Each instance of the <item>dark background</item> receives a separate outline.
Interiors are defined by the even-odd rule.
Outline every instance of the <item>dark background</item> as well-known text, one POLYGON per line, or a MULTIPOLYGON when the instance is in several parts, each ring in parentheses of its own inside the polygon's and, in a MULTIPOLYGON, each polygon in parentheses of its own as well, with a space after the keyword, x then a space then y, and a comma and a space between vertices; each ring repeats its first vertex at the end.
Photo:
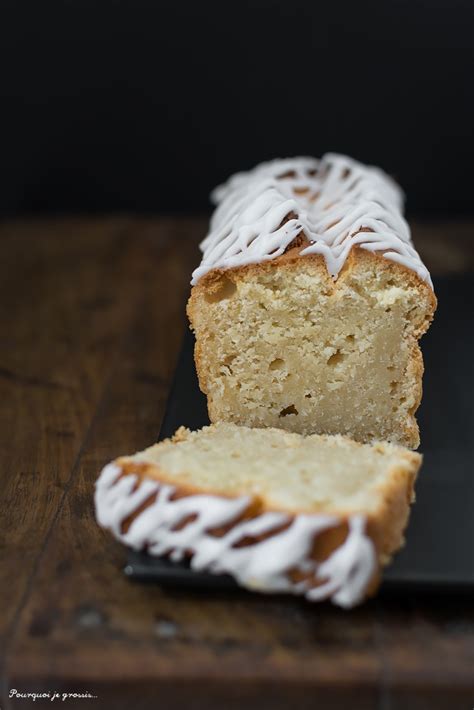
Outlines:
POLYGON ((207 210, 209 190, 229 174, 271 157, 339 151, 382 166, 397 177, 407 191, 410 214, 459 215, 473 214, 474 116, 474 0, 395 0, 360 4, 305 0, 238 2, 146 2, 142 0, 12 0, 0 3, 1 90, 0 213, 140 211, 164 213, 207 210))

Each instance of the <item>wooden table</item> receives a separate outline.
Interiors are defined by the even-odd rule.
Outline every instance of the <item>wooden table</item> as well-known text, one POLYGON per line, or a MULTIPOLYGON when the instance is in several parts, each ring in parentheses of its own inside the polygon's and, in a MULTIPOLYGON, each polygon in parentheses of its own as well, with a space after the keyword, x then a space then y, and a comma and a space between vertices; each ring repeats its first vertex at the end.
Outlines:
MULTIPOLYGON (((23 692, 88 692, 98 698, 66 701, 65 707, 193 709, 290 708, 470 709, 474 704, 474 613, 471 600, 464 598, 378 598, 349 613, 327 605, 313 605, 297 599, 236 593, 179 592, 131 583, 121 574, 126 552, 95 524, 92 505, 93 483, 103 464, 118 455, 141 449, 156 439, 185 322, 183 316, 190 272, 197 259, 197 243, 205 229, 206 219, 146 219, 127 216, 102 219, 65 219, 7 222, 1 228, 1 348, 0 369, 1 519, 0 638, 3 685, 2 709, 31 706, 32 700, 8 699, 10 688, 23 692)), ((473 269, 474 223, 418 224, 414 231, 420 251, 434 273, 473 269)))

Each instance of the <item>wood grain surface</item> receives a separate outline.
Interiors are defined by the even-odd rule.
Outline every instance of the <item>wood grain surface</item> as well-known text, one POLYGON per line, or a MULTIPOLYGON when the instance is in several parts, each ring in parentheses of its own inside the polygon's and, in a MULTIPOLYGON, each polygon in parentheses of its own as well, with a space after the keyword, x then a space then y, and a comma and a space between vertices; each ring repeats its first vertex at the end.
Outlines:
MULTIPOLYGON (((0 283, 0 449, 2 453, 0 511, 0 637, 2 690, 0 708, 31 707, 33 700, 9 699, 10 689, 26 692, 89 692, 95 699, 67 699, 62 705, 69 708, 160 708, 167 709, 363 708, 394 709, 471 708, 474 704, 474 608, 467 597, 380 597, 351 612, 290 598, 253 595, 245 592, 189 592, 131 583, 122 574, 126 551, 94 523, 93 484, 101 467, 113 457, 144 448, 157 437, 177 352, 185 326, 184 311, 191 269, 198 259, 197 244, 205 230, 205 218, 142 218, 125 216, 99 219, 59 219, 6 222, 0 228, 2 251, 0 283)), ((415 224, 415 241, 433 274, 473 270, 474 223, 415 224)))

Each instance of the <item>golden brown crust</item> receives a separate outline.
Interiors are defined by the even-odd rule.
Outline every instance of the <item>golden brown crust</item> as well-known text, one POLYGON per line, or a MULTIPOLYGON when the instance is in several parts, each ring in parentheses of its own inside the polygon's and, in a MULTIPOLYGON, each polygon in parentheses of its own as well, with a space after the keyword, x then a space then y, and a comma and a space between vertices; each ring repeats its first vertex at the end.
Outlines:
POLYGON ((324 293, 330 295, 343 286, 346 280, 357 267, 366 264, 372 264, 378 271, 393 272, 400 274, 405 281, 407 286, 418 288, 422 297, 426 298, 430 305, 428 318, 415 333, 416 337, 420 337, 428 328, 433 318, 437 305, 437 300, 432 288, 413 271, 400 263, 389 260, 379 253, 369 251, 358 246, 352 248, 336 281, 329 275, 323 255, 317 254, 311 254, 301 255, 301 246, 294 246, 280 256, 273 259, 227 269, 217 268, 213 269, 206 274, 192 287, 190 296, 187 306, 187 312, 192 328, 194 323, 195 309, 199 296, 215 293, 219 289, 223 276, 233 282, 245 279, 257 277, 259 273, 263 273, 276 268, 292 269, 299 260, 303 259, 307 262, 312 264, 319 277, 325 282, 324 293))
POLYGON ((396 550, 404 544, 404 532, 408 523, 410 507, 415 498, 414 488, 418 471, 421 465, 422 458, 418 453, 406 452, 404 456, 406 463, 405 467, 398 465, 390 473, 389 479, 385 485, 378 490, 382 493, 382 502, 376 513, 368 515, 368 534, 373 540, 378 551, 380 561, 382 565, 387 564, 396 550))
POLYGON ((320 254, 300 254, 303 246, 296 238, 285 252, 276 258, 226 269, 218 267, 211 270, 200 279, 197 284, 192 287, 190 300, 192 306, 192 295, 204 291, 212 293, 222 276, 226 275, 230 280, 238 280, 248 276, 252 278, 260 273, 277 268, 290 268, 301 259, 312 263, 326 282, 329 292, 336 291, 343 283, 345 278, 360 264, 371 262, 379 270, 390 272, 394 271, 402 274, 408 285, 421 289, 430 302, 434 314, 437 304, 437 300, 432 288, 411 269, 402 264, 388 259, 376 251, 370 251, 359 246, 354 246, 349 253, 345 263, 337 279, 333 279, 327 269, 324 256, 320 254))

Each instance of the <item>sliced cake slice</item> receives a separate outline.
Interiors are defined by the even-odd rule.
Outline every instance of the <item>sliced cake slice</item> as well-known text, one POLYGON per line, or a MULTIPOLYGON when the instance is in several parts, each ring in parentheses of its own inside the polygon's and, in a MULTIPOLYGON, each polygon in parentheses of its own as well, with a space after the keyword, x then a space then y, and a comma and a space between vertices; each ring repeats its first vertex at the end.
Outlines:
POLYGON ((381 568, 402 544, 421 456, 398 446, 386 443, 360 444, 342 436, 316 435, 305 436, 274 428, 254 429, 229 423, 219 423, 194 432, 180 428, 173 437, 132 456, 121 457, 104 468, 96 484, 95 503, 98 522, 130 547, 157 555, 165 555, 176 561, 188 558, 192 569, 232 575, 243 587, 264 592, 288 592, 305 595, 311 601, 329 599, 342 607, 352 607, 377 589, 381 568))

